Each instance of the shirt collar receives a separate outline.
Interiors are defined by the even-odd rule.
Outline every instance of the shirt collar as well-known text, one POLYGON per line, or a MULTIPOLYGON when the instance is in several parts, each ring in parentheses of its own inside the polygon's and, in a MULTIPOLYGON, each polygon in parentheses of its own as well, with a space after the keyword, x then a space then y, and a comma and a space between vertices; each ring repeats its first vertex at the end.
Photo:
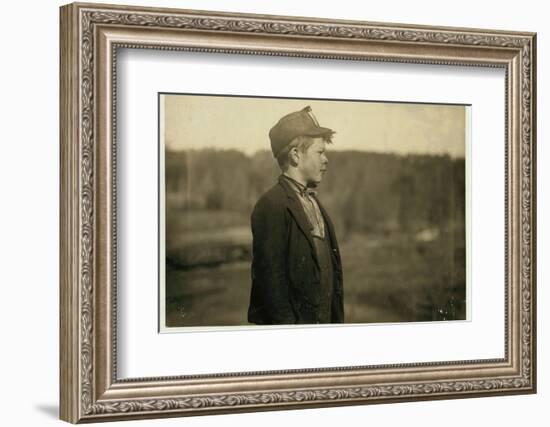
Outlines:
POLYGON ((310 187, 306 186, 294 179, 284 173, 282 175, 291 185, 298 194, 304 197, 311 195, 311 196, 315 196, 317 195, 317 191, 310 187))

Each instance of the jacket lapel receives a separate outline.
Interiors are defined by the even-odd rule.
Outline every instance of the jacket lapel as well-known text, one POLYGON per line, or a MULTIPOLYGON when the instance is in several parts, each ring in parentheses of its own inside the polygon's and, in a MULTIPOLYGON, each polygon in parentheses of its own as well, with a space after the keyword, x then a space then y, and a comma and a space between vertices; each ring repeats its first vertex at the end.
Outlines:
POLYGON ((279 183, 284 189, 287 195, 289 201, 288 208, 299 227, 307 239, 310 245, 313 256, 317 264, 319 265, 319 261, 317 257, 316 251, 311 233, 311 226, 302 206, 295 192, 281 175, 279 178, 279 183))

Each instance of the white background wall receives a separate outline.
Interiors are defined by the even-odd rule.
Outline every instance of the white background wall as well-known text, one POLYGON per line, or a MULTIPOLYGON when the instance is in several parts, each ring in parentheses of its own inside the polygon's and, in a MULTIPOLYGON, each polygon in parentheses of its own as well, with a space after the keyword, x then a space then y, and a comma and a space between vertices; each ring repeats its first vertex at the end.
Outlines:
MULTIPOLYGON (((45 426, 62 424, 57 420, 58 402, 58 200, 59 173, 58 146, 58 14, 59 1, 5 2, 2 9, 1 34, 0 98, 1 102, 0 141, 0 272, 2 291, 0 298, 1 339, 0 364, 1 425, 45 426)), ((459 2, 413 1, 362 2, 347 0, 326 2, 298 0, 275 0, 268 2, 233 0, 137 1, 132 4, 140 5, 377 21, 532 31, 538 32, 538 195, 538 307, 538 327, 539 391, 537 395, 499 397, 258 413, 151 421, 128 422, 123 425, 166 425, 211 426, 215 425, 268 426, 305 423, 319 426, 345 424, 396 425, 403 422, 413 426, 428 425, 463 426, 489 423, 502 426, 522 425, 529 426, 548 425, 549 383, 548 368, 550 340, 546 332, 550 322, 546 305, 549 299, 546 287, 550 270, 545 260, 550 254, 547 219, 550 214, 550 196, 547 189, 550 173, 543 171, 543 165, 550 162, 550 155, 547 144, 548 130, 544 118, 550 115, 550 103, 546 76, 550 74, 550 32, 543 3, 532 0, 487 2, 464 0, 459 2)))

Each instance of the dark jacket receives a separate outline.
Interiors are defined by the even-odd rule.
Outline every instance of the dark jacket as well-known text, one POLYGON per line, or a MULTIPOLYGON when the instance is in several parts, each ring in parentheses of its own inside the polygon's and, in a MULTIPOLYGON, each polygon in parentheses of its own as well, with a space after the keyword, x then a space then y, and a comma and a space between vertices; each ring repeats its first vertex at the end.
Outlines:
MULTIPOLYGON (((253 236, 252 285, 248 317, 249 322, 259 324, 293 324, 318 323, 320 295, 320 269, 308 220, 298 197, 285 178, 280 175, 278 183, 264 194, 256 204, 251 216, 251 224, 253 236)), ((343 279, 341 261, 333 224, 320 202, 316 199, 325 221, 331 251, 334 270, 334 281, 331 323, 344 323, 343 296, 343 279)))

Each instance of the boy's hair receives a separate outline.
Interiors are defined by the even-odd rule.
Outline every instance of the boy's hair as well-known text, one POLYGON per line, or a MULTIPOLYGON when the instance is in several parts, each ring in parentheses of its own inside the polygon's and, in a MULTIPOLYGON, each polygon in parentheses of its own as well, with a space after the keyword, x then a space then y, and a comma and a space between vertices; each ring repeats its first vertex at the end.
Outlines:
MULTIPOLYGON (((295 138, 283 149, 281 151, 277 157, 277 161, 282 171, 284 172, 288 169, 289 163, 289 154, 291 150, 295 147, 304 154, 310 146, 314 143, 315 137, 302 135, 295 138)), ((328 144, 332 143, 332 133, 322 137, 323 141, 328 144)))

